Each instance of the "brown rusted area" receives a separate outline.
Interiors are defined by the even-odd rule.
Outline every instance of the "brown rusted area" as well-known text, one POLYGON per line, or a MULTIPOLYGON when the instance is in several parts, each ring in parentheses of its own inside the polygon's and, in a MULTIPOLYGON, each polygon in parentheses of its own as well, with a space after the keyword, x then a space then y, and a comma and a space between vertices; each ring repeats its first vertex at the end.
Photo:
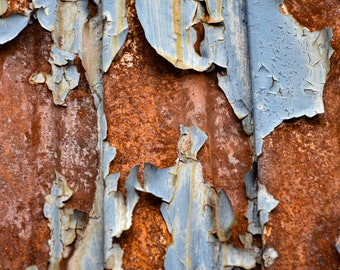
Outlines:
POLYGON ((1 106, 0 123, 0 137, 1 141, 0 150, 1 161, 0 166, 0 183, 1 187, 0 200, 1 217, 0 224, 0 269, 24 269, 30 265, 36 264, 40 269, 47 269, 49 247, 47 242, 50 237, 50 232, 43 214, 43 208, 45 201, 45 196, 50 193, 56 170, 63 174, 74 194, 66 206, 90 213, 95 189, 95 181, 97 173, 98 159, 96 149, 97 141, 96 116, 91 95, 87 91, 87 84, 81 75, 80 87, 70 93, 67 99, 67 107, 56 107, 52 101, 52 95, 45 85, 29 85, 29 77, 35 72, 43 71, 45 74, 50 72, 48 61, 51 42, 50 34, 42 29, 37 22, 25 29, 16 39, 0 47, 0 102, 1 106))
POLYGON ((205 35, 205 32, 204 27, 202 22, 199 22, 192 26, 195 29, 196 33, 196 42, 194 44, 194 48, 195 52, 201 56, 202 56, 200 49, 201 43, 204 39, 205 35))
POLYGON ((326 27, 333 29, 333 37, 331 41, 332 47, 340 53, 340 2, 337 0, 320 0, 316 1, 304 0, 284 0, 283 5, 283 9, 286 9, 288 13, 292 15, 300 24, 306 27, 312 31, 319 30, 326 27))
POLYGON ((140 194, 140 199, 133 213, 133 223, 129 231, 124 233, 118 240, 122 249, 123 249, 126 255, 124 256, 123 269, 127 270, 142 269, 163 269, 163 265, 167 246, 171 241, 171 237, 167 230, 167 228, 159 211, 161 204, 161 200, 149 194, 140 194))
POLYGON ((340 265, 340 258, 335 248, 335 241, 339 234, 340 206, 340 149, 339 143, 340 139, 339 112, 340 98, 339 94, 340 88, 340 56, 335 53, 331 59, 332 67, 324 91, 325 114, 310 119, 306 118, 288 122, 283 124, 264 140, 263 153, 259 161, 259 173, 260 181, 266 185, 268 191, 276 197, 280 202, 279 206, 271 213, 269 223, 266 227, 264 238, 264 245, 274 247, 281 255, 270 269, 338 269, 340 265))
POLYGON ((6 12, 1 16, 0 17, 7 17, 13 14, 19 14, 24 15, 31 11, 30 8, 31 1, 27 0, 8 0, 8 8, 6 12))
MULTIPOLYGON (((129 36, 127 41, 108 72, 104 77, 105 91, 105 111, 108 123, 108 139, 113 146, 117 148, 117 155, 111 166, 111 172, 122 172, 120 187, 133 166, 147 161, 158 167, 162 168, 174 165, 177 157, 177 147, 179 136, 179 125, 183 124, 188 126, 196 125, 207 134, 209 138, 199 154, 199 160, 203 163, 205 179, 211 183, 216 189, 224 188, 231 200, 236 213, 237 222, 233 234, 233 241, 238 245, 238 234, 246 231, 247 221, 244 216, 247 206, 243 176, 251 169, 251 147, 238 119, 234 115, 223 93, 219 88, 217 84, 216 72, 206 73, 200 73, 190 70, 183 71, 175 68, 155 52, 145 39, 143 31, 136 17, 133 1, 128 1, 129 36)), ((133 236, 127 237, 125 247, 138 245, 142 250, 148 248, 146 243, 153 242, 158 243, 159 234, 149 234, 145 240, 135 243, 133 236)), ((165 226, 160 213, 154 211, 151 217, 143 223, 138 214, 133 216, 133 223, 146 228, 158 215, 157 220, 162 220, 158 226, 165 226)), ((124 253, 124 265, 129 268, 130 257, 135 256, 130 249, 124 253)), ((139 269, 151 269, 144 264, 139 265, 139 269)), ((154 269, 163 268, 163 263, 158 265, 154 269)), ((131 235, 135 232, 130 230, 125 235, 131 235)))

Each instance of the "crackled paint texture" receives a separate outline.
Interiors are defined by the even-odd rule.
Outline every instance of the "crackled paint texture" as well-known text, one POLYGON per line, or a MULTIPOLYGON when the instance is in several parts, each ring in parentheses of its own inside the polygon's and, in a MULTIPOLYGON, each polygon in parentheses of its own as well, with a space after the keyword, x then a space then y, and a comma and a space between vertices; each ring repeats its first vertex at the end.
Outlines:
POLYGON ((18 38, 0 47, 0 73, 1 105, 2 111, 0 115, 1 127, 0 135, 2 139, 0 150, 1 154, 0 175, 1 182, 0 205, 2 216, 0 223, 0 269, 24 269, 29 266, 35 264, 41 269, 46 269, 49 258, 49 247, 47 241, 49 237, 48 221, 43 215, 43 208, 46 195, 50 193, 51 186, 55 178, 55 169, 64 175, 74 193, 66 205, 71 208, 90 213, 95 190, 94 180, 97 174, 98 160, 97 151, 96 114, 84 75, 80 76, 79 87, 68 96, 68 108, 58 108, 53 104, 51 92, 43 85, 33 85, 29 83, 29 78, 37 69, 49 74, 50 68, 48 62, 50 47, 52 43, 50 35, 36 23, 30 25, 20 34, 18 38))

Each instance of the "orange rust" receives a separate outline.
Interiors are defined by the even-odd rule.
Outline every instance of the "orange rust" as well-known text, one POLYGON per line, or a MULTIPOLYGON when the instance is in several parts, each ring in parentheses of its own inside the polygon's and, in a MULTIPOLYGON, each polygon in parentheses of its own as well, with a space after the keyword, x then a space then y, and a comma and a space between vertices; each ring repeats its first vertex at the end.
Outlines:
POLYGON ((171 243, 171 236, 168 231, 160 211, 161 200, 149 194, 139 194, 140 198, 138 204, 137 204, 133 214, 133 223, 130 229, 121 236, 118 240, 121 247, 124 251, 123 269, 127 270, 130 269, 163 269, 164 260, 167 248, 171 243))
POLYGON ((266 185, 267 189, 280 203, 276 209, 271 213, 268 227, 271 231, 270 235, 264 236, 264 245, 273 247, 278 251, 280 256, 270 269, 338 269, 340 265, 339 255, 335 248, 335 241, 338 236, 338 229, 340 217, 340 185, 339 181, 340 177, 340 145, 339 109, 340 99, 340 57, 336 52, 331 59, 331 71, 326 82, 324 92, 325 114, 310 119, 306 118, 287 122, 278 128, 264 140, 263 153, 259 161, 259 173, 260 181, 266 185))
POLYGON ((11 16, 13 14, 20 14, 24 15, 27 14, 28 11, 30 11, 30 7, 31 1, 27 0, 8 0, 8 8, 6 12, 1 16, 0 17, 4 17, 3 18, 11 16))
POLYGON ((196 42, 194 44, 194 48, 195 52, 201 56, 200 46, 202 41, 204 40, 205 34, 204 27, 202 22, 200 22, 193 25, 194 30, 195 29, 197 37, 196 38, 196 42))

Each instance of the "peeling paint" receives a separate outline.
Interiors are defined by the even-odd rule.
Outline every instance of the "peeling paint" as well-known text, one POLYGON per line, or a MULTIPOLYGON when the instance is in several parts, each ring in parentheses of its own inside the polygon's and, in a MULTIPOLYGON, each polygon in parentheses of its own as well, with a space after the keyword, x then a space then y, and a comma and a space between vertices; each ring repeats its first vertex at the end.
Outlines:
POLYGON ((105 178, 104 209, 104 228, 105 238, 104 242, 105 262, 105 268, 111 268, 118 263, 115 262, 116 258, 114 256, 119 249, 113 244, 113 238, 119 238, 123 231, 127 230, 131 227, 132 221, 132 214, 135 206, 138 201, 139 197, 135 189, 137 181, 137 177, 139 166, 135 166, 131 171, 127 179, 125 187, 127 192, 125 201, 123 193, 117 190, 117 186, 119 177, 119 173, 115 174, 111 174, 105 178))
POLYGON ((206 134, 201 131, 196 127, 189 127, 180 126, 181 134, 178 147, 178 153, 179 157, 176 165, 165 169, 158 169, 148 163, 145 167, 144 176, 144 188, 137 186, 138 190, 149 192, 162 198, 164 202, 161 207, 161 211, 173 240, 173 244, 168 248, 164 265, 166 269, 193 269, 199 267, 203 269, 219 269, 229 266, 237 266, 249 269, 255 267, 255 259, 247 250, 238 248, 223 243, 229 239, 232 227, 235 221, 234 213, 229 199, 223 190, 218 193, 209 185, 204 182, 201 165, 197 158, 197 154, 207 138, 206 134))
POLYGON ((278 252, 273 248, 271 247, 267 248, 266 248, 262 256, 264 261, 264 265, 265 267, 269 267, 274 264, 275 261, 279 256, 278 252))
POLYGON ((26 27, 30 20, 30 16, 18 15, 19 14, 14 14, 7 18, 0 18, 0 44, 3 44, 13 39, 26 27))
POLYGON ((113 59, 119 50, 123 45, 126 39, 128 31, 128 24, 126 16, 126 0, 121 0, 115 1, 103 0, 103 17, 105 21, 104 25, 103 36, 103 71, 107 72, 110 66, 113 59))
POLYGON ((144 29, 147 40, 156 51, 175 66, 184 69, 194 69, 200 71, 208 70, 214 63, 222 67, 226 67, 227 63, 226 53, 227 53, 226 47, 227 41, 225 35, 226 29, 222 21, 221 12, 222 8, 221 1, 181 1, 165 0, 167 1, 136 0, 136 6, 138 17, 144 29), (195 29, 195 24, 203 24, 204 39, 200 42, 198 52, 195 48, 195 43, 199 42, 197 33, 195 29), (222 22, 219 24, 208 24, 214 22, 222 22), (212 17, 205 18, 208 13, 212 17))
MULTIPOLYGON (((246 20, 246 5, 245 1, 224 1, 223 17, 225 18, 226 32, 226 39, 227 45, 226 47, 228 64, 227 65, 227 72, 223 73, 218 73, 218 84, 225 94, 237 117, 242 119, 251 114, 252 110, 251 84, 250 75, 248 44, 246 20)), ((245 125, 249 128, 248 134, 253 134, 252 125, 245 125)))
POLYGON ((279 201, 275 199, 272 195, 268 193, 265 186, 261 184, 258 184, 259 187, 258 192, 258 208, 260 220, 260 225, 261 223, 262 228, 264 228, 264 226, 269 220, 269 214, 279 203, 279 201))
POLYGON ((290 17, 286 17, 280 13, 279 2, 266 0, 230 1, 148 1, 136 0, 136 6, 139 19, 143 27, 147 40, 156 51, 175 66, 182 69, 194 69, 198 71, 208 70, 214 64, 227 69, 218 74, 219 85, 226 95, 236 115, 243 120, 243 125, 247 134, 251 135, 255 128, 255 148, 257 157, 261 154, 262 139, 273 131, 284 120, 304 116, 310 117, 323 112, 322 93, 327 74, 329 70, 330 38, 326 30, 311 32, 299 25, 290 17), (197 31, 197 24, 203 25, 203 39, 199 41, 199 35, 197 31), (197 51, 197 42, 199 42, 199 51, 197 51))
POLYGON ((34 9, 38 9, 37 12, 37 17, 41 26, 45 29, 49 31, 53 31, 55 22, 57 5, 57 0, 32 0, 33 7, 34 9))
POLYGON ((51 239, 49 240, 50 252, 49 269, 58 269, 62 259, 70 256, 72 249, 70 246, 75 241, 78 231, 82 229, 85 223, 86 217, 86 213, 72 209, 64 208, 64 202, 70 199, 73 193, 71 189, 67 185, 66 179, 56 171, 56 178, 52 186, 51 194, 45 197, 46 202, 44 206, 44 215, 49 221, 49 225, 51 232, 51 239))
POLYGON ((322 99, 323 88, 329 68, 329 40, 326 30, 311 32, 296 23, 292 17, 287 17, 280 13, 279 1, 261 0, 263 1, 247 0, 247 12, 251 75, 255 131, 255 147, 257 155, 261 155, 262 139, 284 120, 304 116, 311 117, 324 111, 322 99))

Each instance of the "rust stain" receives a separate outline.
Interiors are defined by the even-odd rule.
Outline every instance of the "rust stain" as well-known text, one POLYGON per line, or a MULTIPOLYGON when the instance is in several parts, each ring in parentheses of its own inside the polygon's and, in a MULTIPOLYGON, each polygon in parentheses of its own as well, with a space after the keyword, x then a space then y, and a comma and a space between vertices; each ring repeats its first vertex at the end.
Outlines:
POLYGON ((181 63, 183 63, 183 50, 182 45, 183 39, 182 41, 181 26, 182 22, 181 5, 181 0, 172 0, 173 8, 173 12, 174 14, 173 19, 174 17, 173 22, 174 35, 176 36, 175 45, 177 60, 181 66, 181 63))
POLYGON ((92 206, 98 165, 96 123, 96 116, 91 95, 87 91, 88 87, 83 74, 78 89, 70 94, 67 99, 68 107, 64 108, 58 107, 53 104, 51 92, 43 85, 33 85, 29 84, 29 78, 33 73, 41 71, 46 74, 50 72, 50 67, 48 63, 50 48, 52 43, 50 34, 41 28, 39 24, 35 22, 27 27, 16 39, 0 47, 0 100, 2 111, 0 115, 0 137, 2 141, 0 148, 1 157, 0 172, 1 185, 0 206, 2 210, 2 219, 0 223, 0 269, 24 269, 31 265, 37 265, 39 269, 47 269, 49 247, 47 242, 49 238, 48 220, 43 217, 43 208, 46 195, 50 193, 50 188, 54 178, 54 171, 58 169, 68 180, 69 185, 75 194, 65 206, 89 213, 92 206))

